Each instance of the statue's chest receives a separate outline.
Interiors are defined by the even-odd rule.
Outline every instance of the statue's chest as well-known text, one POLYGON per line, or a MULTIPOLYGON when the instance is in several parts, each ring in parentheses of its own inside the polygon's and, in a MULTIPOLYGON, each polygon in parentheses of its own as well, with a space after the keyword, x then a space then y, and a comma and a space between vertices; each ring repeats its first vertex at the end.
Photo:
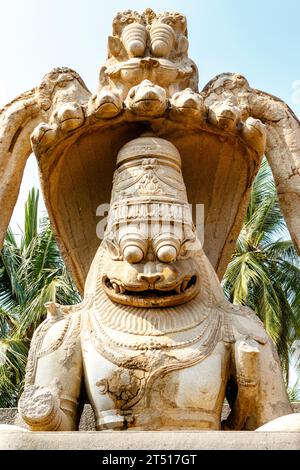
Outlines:
MULTIPOLYGON (((127 421, 127 425, 132 421, 135 426, 146 426, 148 421, 149 428, 163 428, 162 422, 169 423, 187 419, 190 426, 194 427, 193 420, 199 424, 207 419, 207 424, 199 427, 215 428, 221 412, 227 378, 228 351, 221 338, 221 325, 217 318, 208 325, 204 325, 189 334, 177 336, 177 341, 170 337, 142 338, 134 342, 118 333, 117 335, 107 331, 91 330, 84 333, 82 339, 86 386, 90 400, 96 412, 99 428, 114 427, 111 423, 112 417, 116 415, 127 421)), ((118 423, 118 417, 113 422, 118 423)))

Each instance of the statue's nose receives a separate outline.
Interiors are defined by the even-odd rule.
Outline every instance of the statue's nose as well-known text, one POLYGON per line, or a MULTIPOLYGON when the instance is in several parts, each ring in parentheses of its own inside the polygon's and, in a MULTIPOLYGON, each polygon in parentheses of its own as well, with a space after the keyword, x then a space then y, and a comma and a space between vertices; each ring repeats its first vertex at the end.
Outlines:
POLYGON ((158 272, 157 271, 155 263, 151 262, 147 262, 144 267, 144 272, 139 274, 138 275, 138 280, 147 282, 149 285, 150 290, 155 288, 155 283, 163 278, 163 274, 158 272))
POLYGON ((161 279, 162 278, 162 274, 156 273, 154 274, 139 274, 138 276, 138 280, 145 281, 148 283, 150 289, 155 289, 155 283, 161 279))

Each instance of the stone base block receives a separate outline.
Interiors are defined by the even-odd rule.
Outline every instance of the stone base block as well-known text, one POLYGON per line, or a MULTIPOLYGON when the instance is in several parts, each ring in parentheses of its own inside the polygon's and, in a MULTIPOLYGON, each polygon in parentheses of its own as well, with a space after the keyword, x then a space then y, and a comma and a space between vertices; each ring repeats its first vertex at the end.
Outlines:
POLYGON ((0 450, 7 450, 300 450, 300 433, 290 432, 250 432, 244 431, 240 432, 232 431, 196 431, 192 432, 178 431, 173 432, 131 431, 73 432, 24 432, 17 430, 9 430, 0 432, 0 450))

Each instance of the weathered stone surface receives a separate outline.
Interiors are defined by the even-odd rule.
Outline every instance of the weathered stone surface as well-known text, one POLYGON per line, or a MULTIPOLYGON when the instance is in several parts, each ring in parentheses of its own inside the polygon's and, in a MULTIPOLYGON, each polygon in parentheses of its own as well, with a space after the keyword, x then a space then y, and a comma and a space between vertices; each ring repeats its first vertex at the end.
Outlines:
POLYGON ((79 433, 62 432, 52 433, 34 432, 20 433, 12 432, 0 433, 0 450, 103 450, 109 452, 115 450, 192 450, 196 451, 207 450, 300 450, 300 433, 278 432, 264 432, 260 433, 243 431, 221 432, 215 431, 185 432, 181 431, 165 432, 145 432, 127 431, 123 432, 113 431, 107 431, 102 433, 90 432, 79 433))
POLYGON ((295 421, 294 416, 295 415, 291 414, 290 415, 284 416, 277 418, 256 429, 257 432, 280 431, 291 432, 299 432, 300 434, 300 421, 296 419, 295 421))
MULTIPOLYGON (((0 424, 4 424, 14 426, 18 429, 18 427, 26 427, 24 422, 18 413, 18 408, 0 408, 0 424)), ((79 431, 93 431, 96 429, 95 424, 95 416, 93 411, 91 405, 87 404, 84 407, 80 418, 79 427, 78 426, 79 431)))
MULTIPOLYGON (((79 426, 79 431, 96 431, 95 417, 94 413, 90 404, 86 404, 83 409, 80 419, 79 426)), ((18 408, 0 408, 0 424, 15 425, 16 429, 20 426, 25 426, 21 419, 18 415, 18 408)), ((292 410, 296 413, 300 413, 300 402, 291 402, 292 410)), ((228 405, 224 405, 222 412, 222 419, 226 419, 230 411, 228 405)))
POLYGON ((3 433, 7 432, 11 433, 30 432, 29 429, 25 428, 21 426, 5 424, 0 424, 0 434, 3 433))
POLYGON ((18 409, 16 408, 0 408, 0 424, 6 424, 10 425, 17 424, 15 421, 17 417, 18 411, 18 409))

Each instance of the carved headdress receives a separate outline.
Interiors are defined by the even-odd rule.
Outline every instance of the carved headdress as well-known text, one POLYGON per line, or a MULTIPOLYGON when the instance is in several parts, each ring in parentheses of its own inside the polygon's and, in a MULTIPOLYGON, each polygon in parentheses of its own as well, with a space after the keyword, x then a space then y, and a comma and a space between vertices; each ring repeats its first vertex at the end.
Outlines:
POLYGON ((146 231, 151 229, 159 232, 162 225, 168 225, 170 232, 181 231, 183 226, 187 236, 191 236, 193 225, 184 182, 181 170, 181 160, 179 152, 171 142, 157 137, 143 136, 126 143, 118 153, 113 183, 110 213, 108 224, 108 232, 116 229, 121 230, 124 225, 130 232, 130 224, 134 224, 135 229, 141 230, 146 231))

